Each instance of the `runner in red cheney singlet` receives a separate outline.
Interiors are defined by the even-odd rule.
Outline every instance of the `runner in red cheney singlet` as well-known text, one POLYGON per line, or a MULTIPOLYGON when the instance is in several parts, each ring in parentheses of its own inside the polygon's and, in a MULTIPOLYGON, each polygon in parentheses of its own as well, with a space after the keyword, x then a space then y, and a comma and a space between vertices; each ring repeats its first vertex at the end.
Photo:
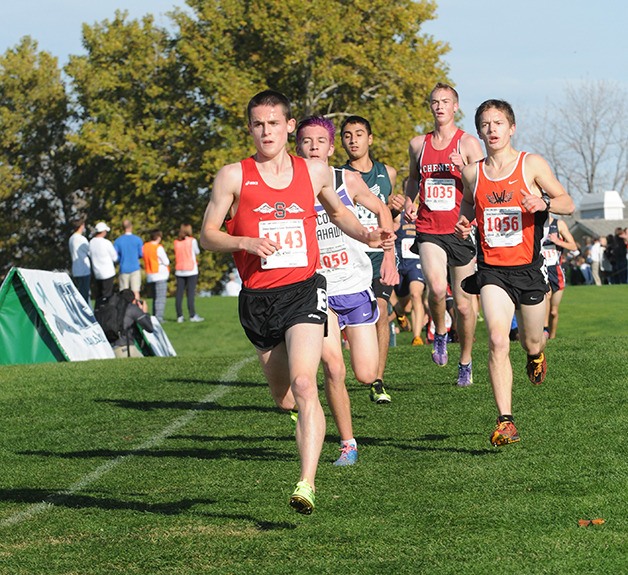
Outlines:
POLYGON ((472 348, 477 316, 476 298, 461 290, 461 281, 475 271, 475 249, 471 237, 463 240, 454 236, 454 229, 459 216, 463 188, 461 174, 463 166, 474 162, 483 156, 479 140, 455 127, 455 114, 458 109, 458 95, 453 87, 439 82, 430 93, 430 106, 434 119, 434 130, 426 135, 413 138, 409 146, 409 175, 406 187, 405 214, 408 221, 416 221, 418 252, 421 259, 423 273, 428 287, 428 305, 435 329, 432 358, 437 365, 444 366, 448 361, 446 313, 447 288, 449 280, 456 310, 456 328, 460 343, 457 385, 461 387, 472 385, 472 348))

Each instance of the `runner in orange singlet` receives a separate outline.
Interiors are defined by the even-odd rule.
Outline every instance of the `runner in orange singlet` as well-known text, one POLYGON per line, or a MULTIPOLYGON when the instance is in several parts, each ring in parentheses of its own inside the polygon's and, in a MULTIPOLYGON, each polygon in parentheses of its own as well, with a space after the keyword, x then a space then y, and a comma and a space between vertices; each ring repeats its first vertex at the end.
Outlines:
POLYGON ((475 113, 475 125, 487 151, 487 157, 465 167, 462 172, 464 196, 455 233, 461 238, 468 238, 472 231, 471 221, 476 218, 478 241, 477 272, 462 282, 463 289, 471 294, 479 293, 489 337, 488 370, 498 412, 497 426, 489 438, 494 447, 520 441, 512 414, 512 372, 509 334, 514 311, 517 316, 521 345, 528 354, 527 376, 534 385, 542 384, 546 374, 545 343, 543 332, 545 313, 545 295, 549 289, 541 252, 541 243, 548 212, 569 215, 574 211, 574 203, 541 156, 516 151, 510 143, 515 130, 515 116, 509 103, 499 100, 489 100, 482 103, 475 113))

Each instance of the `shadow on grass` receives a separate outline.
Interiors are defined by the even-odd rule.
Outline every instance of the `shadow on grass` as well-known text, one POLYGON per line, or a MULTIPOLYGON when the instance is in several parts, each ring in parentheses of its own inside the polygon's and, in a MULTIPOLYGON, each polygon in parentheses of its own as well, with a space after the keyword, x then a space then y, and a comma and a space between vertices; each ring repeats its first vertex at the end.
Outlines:
POLYGON ((185 513, 220 519, 241 520, 253 523, 259 531, 265 531, 289 529, 295 529, 297 525, 284 522, 278 522, 262 521, 249 515, 241 514, 213 513, 194 509, 197 505, 215 505, 221 502, 214 499, 184 499, 177 501, 150 503, 139 501, 127 501, 106 497, 99 497, 81 494, 66 494, 43 489, 27 488, 17 488, 15 489, 0 489, 0 501, 28 504, 46 503, 51 505, 75 509, 86 509, 90 508, 108 510, 125 510, 157 514, 168 516, 173 516, 185 513))
POLYGON ((295 443, 295 438, 293 433, 285 435, 259 436, 231 435, 218 436, 200 435, 173 435, 169 437, 169 439, 176 440, 182 440, 198 442, 221 442, 225 441, 250 442, 260 443, 264 441, 286 441, 291 443, 295 443))
MULTIPOLYGON (((98 449, 64 452, 56 452, 44 450, 17 451, 17 455, 61 458, 62 459, 82 459, 101 458, 112 459, 131 456, 139 457, 170 458, 190 458, 206 460, 230 459, 248 461, 254 460, 265 461, 285 461, 289 454, 281 451, 261 447, 253 448, 226 448, 222 449, 140 449, 128 450, 98 449)), ((251 441, 259 442, 259 438, 251 438, 251 441)))
MULTIPOLYGON (((474 456, 488 456, 496 454, 496 450, 491 448, 477 449, 472 449, 448 445, 437 445, 437 443, 444 442, 452 438, 452 436, 440 434, 427 434, 415 439, 408 439, 401 441, 397 438, 389 438, 357 437, 359 445, 390 448, 408 451, 424 452, 447 453, 456 453, 474 456)), ((332 442, 337 440, 337 436, 326 436, 326 441, 332 442)), ((475 436, 475 434, 461 434, 464 435, 470 435, 475 436)))
POLYGON ((219 405, 213 402, 185 401, 135 401, 123 399, 110 399, 102 398, 93 400, 97 403, 108 403, 124 409, 131 409, 139 411, 149 411, 165 409, 173 409, 187 411, 215 411, 242 412, 275 413, 279 410, 273 406, 248 406, 244 405, 228 406, 219 405))
POLYGON ((170 378, 166 382, 181 384, 195 384, 211 386, 221 386, 249 388, 258 388, 267 386, 266 382, 252 382, 230 381, 224 381, 210 380, 187 378, 170 378))
MULTIPOLYGON (((186 512, 198 505, 208 505, 217 504, 219 500, 205 499, 183 499, 179 501, 156 503, 149 503, 138 501, 126 501, 105 497, 98 497, 80 494, 70 494, 55 492, 43 489, 25 488, 18 488, 14 489, 0 489, 0 500, 7 502, 26 503, 38 503, 43 502, 53 505, 71 508, 98 508, 108 510, 116 509, 155 513, 166 515, 175 515, 186 512)), ((242 518, 251 520, 252 518, 243 516, 242 518)))

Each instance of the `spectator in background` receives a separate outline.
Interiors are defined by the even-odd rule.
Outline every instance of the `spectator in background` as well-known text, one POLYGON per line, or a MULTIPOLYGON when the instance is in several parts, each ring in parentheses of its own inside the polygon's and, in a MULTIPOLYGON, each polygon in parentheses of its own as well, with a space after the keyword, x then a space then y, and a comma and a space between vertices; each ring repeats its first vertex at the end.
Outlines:
POLYGON ((609 244, 612 238, 612 235, 608 236, 602 236, 600 239, 600 243, 602 247, 602 255, 601 260, 600 271, 601 279, 603 284, 607 284, 611 283, 610 278, 612 271, 612 264, 609 258, 610 255, 609 244))
POLYGON ((133 233, 133 229, 132 222, 128 219, 124 219, 123 224, 124 234, 114 241, 114 246, 118 255, 119 263, 119 290, 130 289, 134 292, 136 298, 139 299, 141 287, 141 273, 139 260, 143 257, 142 249, 143 247, 143 242, 141 238, 133 233))
POLYGON ((74 232, 69 239, 69 248, 72 265, 71 272, 74 284, 81 295, 89 306, 90 300, 91 263, 89 256, 89 242, 84 235, 85 229, 85 222, 84 218, 80 218, 73 223, 74 232))
POLYGON ((578 256, 577 260, 577 264, 580 270, 585 285, 590 285, 594 282, 591 270, 591 266, 583 256, 578 256))
POLYGON ((612 279, 611 283, 616 284, 625 284, 627 281, 627 261, 626 232, 621 227, 617 227, 614 235, 612 238, 612 244, 608 244, 611 249, 612 275, 612 279))
POLYGON ((146 275, 146 284, 151 287, 153 299, 153 313, 161 323, 163 322, 167 296, 167 286, 169 275, 169 269, 170 261, 161 242, 163 235, 161 231, 156 229, 150 233, 150 240, 143 245, 143 257, 146 275))
POLYGON ((238 296, 241 290, 241 284, 236 279, 236 275, 233 271, 229 275, 229 280, 225 283, 224 295, 234 297, 238 296))
POLYGON ((597 235, 594 239, 589 251, 589 255, 592 277, 595 285, 602 285, 601 274, 601 266, 604 249, 601 243, 601 238, 597 235))
POLYGON ((112 345, 114 353, 117 358, 132 357, 143 357, 143 354, 139 351, 135 345, 135 340, 139 335, 138 326, 149 333, 153 333, 153 327, 150 316, 147 311, 147 306, 146 302, 135 297, 134 292, 129 289, 120 290, 120 297, 129 302, 124 312, 123 327, 120 336, 112 345))
POLYGON ((205 319, 196 314, 195 307, 195 294, 198 278, 198 272, 197 255, 201 254, 197 241, 192 234, 192 226, 189 224, 181 224, 178 237, 174 242, 176 287, 176 298, 175 302, 177 318, 177 322, 181 323, 185 321, 183 314, 182 307, 184 292, 187 297, 187 304, 189 316, 191 322, 201 322, 205 319))
POLYGON ((95 234, 89 242, 89 248, 92 265, 92 270, 95 280, 95 295, 96 308, 103 299, 108 299, 113 293, 115 273, 115 264, 118 260, 118 255, 111 241, 105 237, 110 230, 109 226, 103 221, 96 223, 95 230, 95 234))

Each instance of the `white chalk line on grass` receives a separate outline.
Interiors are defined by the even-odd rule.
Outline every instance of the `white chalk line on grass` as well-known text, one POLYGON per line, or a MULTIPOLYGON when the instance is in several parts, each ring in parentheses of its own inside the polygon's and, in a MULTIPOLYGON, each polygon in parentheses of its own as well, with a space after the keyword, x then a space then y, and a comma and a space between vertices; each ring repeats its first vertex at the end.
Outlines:
MULTIPOLYGON (((65 490, 52 494, 42 501, 32 505, 26 509, 0 521, 0 527, 12 526, 30 519, 53 508, 56 500, 60 501, 81 491, 91 484, 102 478, 106 474, 140 452, 153 448, 180 429, 187 425, 201 412, 197 409, 191 409, 161 431, 140 445, 130 450, 127 454, 119 456, 106 462, 82 478, 65 490)), ((232 381, 243 367, 255 359, 255 355, 242 360, 229 368, 219 381, 224 382, 232 381)), ((223 397, 230 389, 230 385, 221 385, 210 394, 197 402, 200 404, 212 403, 223 397)))

